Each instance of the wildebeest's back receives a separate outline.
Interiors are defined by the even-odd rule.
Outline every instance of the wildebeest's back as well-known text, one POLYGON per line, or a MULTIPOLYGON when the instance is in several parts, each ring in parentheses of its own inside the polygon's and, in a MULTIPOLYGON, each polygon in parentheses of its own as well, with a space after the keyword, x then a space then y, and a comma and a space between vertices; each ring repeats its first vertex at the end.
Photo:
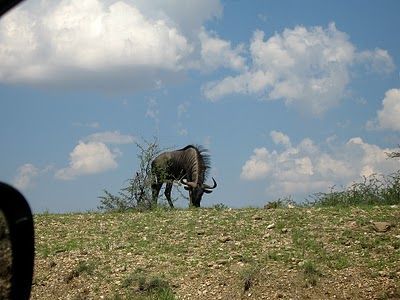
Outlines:
POLYGON ((156 174, 159 179, 162 178, 166 180, 176 180, 180 179, 184 177, 191 182, 193 176, 192 175, 196 168, 197 150, 192 146, 187 146, 187 147, 174 151, 170 151, 162 153, 155 158, 152 163, 152 172, 156 174))

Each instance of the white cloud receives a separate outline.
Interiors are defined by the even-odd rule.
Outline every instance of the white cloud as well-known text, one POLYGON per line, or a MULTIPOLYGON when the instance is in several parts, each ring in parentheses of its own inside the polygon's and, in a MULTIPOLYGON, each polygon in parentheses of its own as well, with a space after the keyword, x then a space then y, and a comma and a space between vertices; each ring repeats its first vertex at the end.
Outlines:
POLYGON ((382 109, 377 112, 377 118, 371 121, 368 121, 366 125, 368 129, 388 129, 396 131, 400 131, 400 89, 390 89, 385 93, 385 97, 382 101, 382 109))
POLYGON ((186 128, 180 127, 183 125, 179 123, 178 126, 179 126, 178 130, 178 134, 181 136, 187 136, 188 134, 188 130, 186 128))
POLYGON ((19 167, 17 171, 17 175, 15 177, 13 181, 13 185, 15 185, 15 187, 19 189, 24 190, 34 185, 34 179, 39 175, 40 171, 39 169, 32 164, 28 163, 19 167))
MULTIPOLYGON (((193 47, 185 36, 180 32, 178 23, 173 21, 166 13, 159 9, 157 14, 151 15, 145 4, 141 3, 141 8, 150 14, 146 15, 131 1, 66 0, 48 5, 46 1, 36 1, 29 5, 22 5, 5 16, 0 24, 0 81, 10 83, 48 84, 65 86, 69 84, 98 86, 99 82, 117 87, 122 86, 136 88, 135 84, 155 85, 155 79, 168 80, 173 74, 183 69, 185 60, 193 52, 193 47)), ((212 7, 219 1, 208 1, 203 6, 205 12, 207 6, 212 7)), ((180 15, 175 15, 176 19, 183 22, 183 10, 180 15)), ((199 17, 199 22, 206 19, 212 12, 199 17)), ((193 9, 200 5, 193 5, 193 9)))
POLYGON ((395 67, 394 61, 387 51, 383 49, 378 48, 373 51, 367 50, 359 53, 357 59, 366 66, 369 71, 372 72, 384 74, 390 73, 394 71, 395 67))
POLYGON ((158 104, 155 98, 149 98, 148 100, 146 113, 145 116, 151 119, 156 123, 157 128, 160 121, 159 118, 159 113, 158 104))
POLYGON ((187 136, 189 133, 187 127, 186 129, 182 121, 182 120, 185 116, 187 119, 188 115, 188 109, 190 105, 190 102, 186 101, 182 103, 180 103, 177 107, 177 120, 178 118, 177 127, 177 131, 178 135, 183 136, 187 136))
POLYGON ((117 157, 122 155, 122 152, 117 148, 112 150, 105 144, 129 144, 135 142, 135 136, 121 134, 119 131, 106 131, 92 134, 82 139, 70 154, 69 165, 68 167, 60 169, 55 173, 55 177, 59 179, 66 180, 74 179, 79 176, 101 173, 116 168, 118 165, 116 161, 117 157))
POLYGON ((219 0, 204 0, 200 1, 196 0, 187 0, 183 1, 171 0, 155 0, 151 1, 145 0, 136 0, 135 4, 144 14, 153 18, 164 18, 179 28, 179 30, 185 33, 185 35, 197 35, 197 33, 203 24, 207 21, 214 18, 218 18, 222 16, 223 6, 219 0))
POLYGON ((38 178, 39 177, 53 170, 53 166, 51 165, 47 165, 47 166, 43 168, 39 168, 30 163, 26 163, 17 169, 17 173, 13 180, 13 185, 19 189, 24 190, 31 188, 35 186, 35 182, 38 178))
POLYGON ((315 192, 327 191, 332 185, 346 186, 357 180, 362 176, 368 176, 375 173, 380 174, 387 174, 395 171, 400 167, 399 162, 387 159, 386 153, 396 149, 383 149, 376 145, 366 143, 360 137, 352 138, 346 143, 340 144, 334 139, 329 139, 326 145, 317 146, 310 138, 303 139, 297 146, 290 146, 290 140, 282 133, 277 134, 274 130, 271 135, 275 142, 285 140, 287 147, 282 151, 270 150, 264 147, 255 149, 254 152, 242 167, 241 178, 245 180, 256 180, 263 182, 267 192, 270 196, 277 197, 292 195, 298 200, 315 192))
POLYGON ((291 145, 291 143, 289 137, 283 133, 278 131, 274 131, 274 130, 270 132, 270 135, 272 139, 275 144, 281 144, 286 147, 290 147, 291 145))
POLYGON ((190 105, 191 104, 187 101, 184 102, 178 105, 177 109, 177 113, 179 119, 180 118, 186 114, 190 105))
POLYGON ((216 101, 228 94, 236 93, 239 94, 258 94, 262 93, 266 86, 272 85, 275 81, 274 76, 271 72, 266 72, 259 70, 258 71, 248 72, 243 73, 238 75, 234 77, 230 76, 226 77, 220 81, 215 81, 207 83, 203 86, 202 90, 205 97, 212 101, 216 101))
POLYGON ((96 142, 108 144, 129 144, 134 142, 136 138, 130 135, 124 135, 122 134, 118 131, 106 131, 104 132, 100 132, 92 134, 85 138, 84 141, 92 142, 96 142))
POLYGON ((253 180, 263 178, 266 176, 271 169, 269 162, 271 161, 271 155, 266 148, 254 148, 254 153, 250 158, 245 164, 242 169, 241 178, 248 180, 253 180))
POLYGON ((69 180, 74 179, 79 176, 101 173, 116 168, 118 165, 115 159, 120 153, 117 151, 111 151, 104 143, 98 142, 86 142, 80 141, 70 154, 69 165, 68 167, 61 169, 56 172, 55 177, 62 180, 69 180))
POLYGON ((207 69, 214 70, 220 67, 223 67, 238 71, 246 70, 246 63, 245 58, 241 55, 244 51, 244 45, 240 45, 233 49, 230 41, 227 41, 220 38, 214 33, 207 33, 204 28, 199 34, 199 38, 201 43, 201 53, 202 63, 207 69))
POLYGON ((394 63, 387 51, 380 49, 358 53, 355 47, 350 41, 346 33, 337 30, 335 24, 331 23, 327 28, 298 26, 293 29, 285 29, 281 34, 277 34, 265 40, 263 32, 259 30, 255 31, 249 47, 251 56, 251 66, 244 71, 234 76, 228 76, 218 81, 210 82, 203 86, 203 92, 206 98, 212 101, 216 101, 229 94, 240 94, 257 95, 270 100, 282 99, 289 106, 294 106, 298 109, 317 115, 321 115, 331 108, 339 104, 345 96, 347 87, 351 79, 350 72, 356 63, 368 65, 371 70, 381 72, 385 70, 389 72, 393 70, 394 63))
POLYGON ((263 22, 265 22, 269 19, 267 15, 265 14, 259 13, 258 15, 257 13, 257 18, 263 22))

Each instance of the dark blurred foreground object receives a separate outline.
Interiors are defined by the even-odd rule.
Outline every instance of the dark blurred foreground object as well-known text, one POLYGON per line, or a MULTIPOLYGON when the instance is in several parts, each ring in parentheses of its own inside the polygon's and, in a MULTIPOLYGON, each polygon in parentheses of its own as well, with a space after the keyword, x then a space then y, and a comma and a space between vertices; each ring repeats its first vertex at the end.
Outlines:
POLYGON ((21 2, 23 1, 21 0, 0 0, 0 16, 1 16, 9 10, 21 2))
MULTIPOLYGON (((31 288, 33 274, 34 260, 34 234, 33 219, 30 207, 24 197, 17 190, 10 186, 0 182, 0 210, 3 214, 8 228, 7 233, 2 237, 8 237, 11 247, 11 252, 12 256, 11 263, 11 286, 10 291, 7 296, 11 299, 20 300, 29 299, 31 288)), ((7 257, 7 254, 0 257, 7 257)), ((8 262, 2 261, 1 264, 8 262)))
MULTIPOLYGON (((33 274, 34 260, 34 233, 32 213, 28 204, 24 197, 15 189, 10 186, 0 182, 0 214, 2 212, 0 228, 1 249, 4 253, 0 256, 0 264, 4 267, 0 270, 4 272, 0 276, 4 276, 6 280, 10 280, 10 291, 5 291, 7 297, 13 300, 22 300, 29 299, 31 288, 33 274), (9 256, 10 248, 11 246, 11 259, 9 256), (7 240, 3 242, 3 238, 7 240), (10 270, 12 274, 8 274, 10 270), (11 266, 9 266, 11 260, 11 266)), ((12 8, 23 0, 0 0, 0 17, 12 8)), ((4 299, 2 291, 0 291, 0 297, 4 299)), ((5 288, 2 281, 0 288, 5 288)))

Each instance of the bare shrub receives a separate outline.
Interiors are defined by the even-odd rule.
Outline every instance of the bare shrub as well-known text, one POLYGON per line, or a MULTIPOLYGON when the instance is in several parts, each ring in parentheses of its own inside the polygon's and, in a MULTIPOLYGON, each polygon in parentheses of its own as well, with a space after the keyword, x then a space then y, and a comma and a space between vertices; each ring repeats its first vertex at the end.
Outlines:
POLYGON ((99 196, 100 202, 98 209, 106 211, 124 211, 132 209, 137 209, 146 210, 151 208, 152 195, 151 184, 153 180, 151 170, 151 161, 161 152, 158 141, 155 137, 151 142, 145 140, 141 143, 137 142, 136 145, 139 151, 137 155, 139 163, 138 169, 135 173, 133 177, 127 180, 127 184, 115 195, 104 189, 102 196, 99 196))

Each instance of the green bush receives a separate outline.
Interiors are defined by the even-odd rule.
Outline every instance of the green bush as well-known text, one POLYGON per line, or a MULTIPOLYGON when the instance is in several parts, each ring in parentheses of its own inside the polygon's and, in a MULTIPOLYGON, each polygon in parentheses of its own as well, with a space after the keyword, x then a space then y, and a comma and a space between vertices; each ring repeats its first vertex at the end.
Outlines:
POLYGON ((297 205, 293 199, 292 196, 289 196, 285 197, 276 199, 278 200, 271 201, 265 204, 264 207, 266 209, 271 209, 286 208, 290 206, 295 206, 297 205))
POLYGON ((334 186, 329 193, 317 193, 313 195, 307 200, 307 204, 313 206, 348 206, 371 205, 396 205, 400 204, 400 170, 390 175, 380 175, 374 174, 368 177, 364 177, 362 182, 354 183, 349 187, 341 190, 336 190, 334 186))

